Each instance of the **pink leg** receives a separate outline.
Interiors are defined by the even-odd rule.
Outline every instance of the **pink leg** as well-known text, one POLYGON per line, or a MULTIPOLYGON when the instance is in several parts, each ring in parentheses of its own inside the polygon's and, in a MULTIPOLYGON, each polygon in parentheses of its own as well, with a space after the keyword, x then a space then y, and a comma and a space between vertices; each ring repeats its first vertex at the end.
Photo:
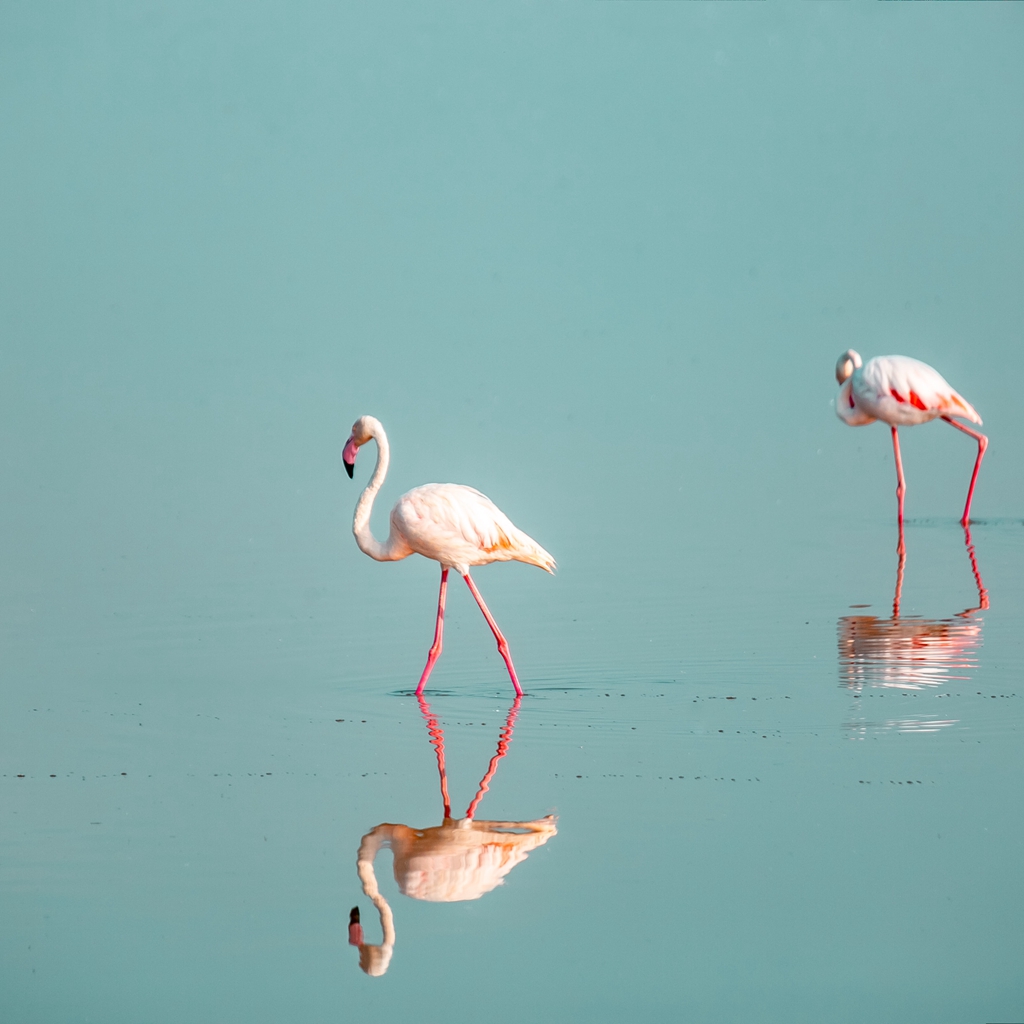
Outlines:
POLYGON ((970 511, 977 479, 983 458, 988 445, 988 440, 986 436, 969 428, 949 417, 943 415, 942 419, 954 427, 976 439, 978 443, 978 452, 971 480, 961 524, 965 529, 970 523, 970 511))
POLYGON ((464 578, 487 621, 497 641, 499 651, 506 665, 517 695, 522 696, 523 691, 519 683, 511 657, 507 642, 486 605, 478 589, 467 572, 464 578))
POLYGON ((421 713, 426 720, 431 744, 435 749, 440 780, 440 786, 443 803, 443 811, 445 820, 450 819, 451 815, 450 799, 447 782, 443 731, 439 725, 437 719, 431 714, 430 705, 420 696, 418 700, 421 713))
POLYGON ((487 770, 479 785, 477 793, 469 805, 465 817, 472 820, 477 808, 484 795, 489 789, 489 785, 496 771, 498 763, 506 754, 511 741, 515 722, 521 703, 521 697, 517 695, 513 704, 509 711, 504 727, 500 733, 496 753, 491 759, 487 770))
POLYGON ((898 483, 897 487, 898 507, 899 540, 897 550, 901 555, 905 553, 904 522, 904 498, 906 489, 899 444, 897 427, 893 426, 891 428, 898 483))
POLYGON ((984 585, 977 563, 974 546, 972 540, 969 526, 964 526, 965 540, 972 570, 978 590, 979 598, 979 605, 977 609, 972 609, 960 614, 967 615, 976 610, 989 609, 989 598, 987 590, 984 585))
POLYGON ((893 619, 898 619, 900 615, 901 597, 904 575, 906 556, 905 547, 899 551, 899 555, 896 585, 893 604, 893 619))
POLYGON ((425 668, 421 676, 416 692, 417 697, 422 694, 425 684, 442 650, 443 627, 448 571, 447 567, 441 570, 441 579, 434 642, 429 652, 425 668))
POLYGON ((364 936, 362 927, 360 921, 360 913, 357 905, 350 911, 349 937, 348 941, 350 945, 359 946, 364 945, 364 936))

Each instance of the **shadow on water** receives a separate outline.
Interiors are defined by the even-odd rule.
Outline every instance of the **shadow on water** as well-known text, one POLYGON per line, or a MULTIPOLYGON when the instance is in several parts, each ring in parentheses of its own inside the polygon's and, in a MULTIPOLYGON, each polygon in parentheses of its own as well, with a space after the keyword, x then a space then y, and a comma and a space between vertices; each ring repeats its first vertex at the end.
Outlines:
MULTIPOLYGON (((948 618, 930 619, 917 616, 900 617, 907 547, 901 529, 892 616, 887 618, 865 615, 842 616, 838 622, 839 684, 859 695, 866 688, 897 689, 903 691, 920 691, 940 687, 951 681, 966 681, 978 665, 977 651, 981 647, 983 620, 975 614, 989 607, 989 598, 980 573, 969 527, 964 527, 965 544, 978 592, 978 603, 948 618)), ((869 731, 934 732, 955 724, 958 720, 928 716, 916 716, 877 722, 858 718, 845 723, 845 728, 862 736, 869 731)))
POLYGON ((422 830, 399 824, 382 823, 363 836, 358 853, 358 872, 363 891, 378 910, 383 937, 381 945, 366 944, 357 906, 350 911, 349 943, 359 948, 359 967, 370 976, 382 976, 388 969, 396 942, 392 909, 379 890, 374 870, 374 859, 384 846, 392 850, 394 878, 402 895, 429 902, 458 902, 478 899, 503 883, 505 876, 534 850, 558 833, 554 815, 531 821, 480 821, 474 816, 502 758, 507 754, 522 700, 518 696, 510 708, 494 754, 463 818, 452 818, 446 769, 443 731, 425 699, 418 697, 419 707, 426 722, 431 744, 436 752, 443 809, 442 824, 422 830))

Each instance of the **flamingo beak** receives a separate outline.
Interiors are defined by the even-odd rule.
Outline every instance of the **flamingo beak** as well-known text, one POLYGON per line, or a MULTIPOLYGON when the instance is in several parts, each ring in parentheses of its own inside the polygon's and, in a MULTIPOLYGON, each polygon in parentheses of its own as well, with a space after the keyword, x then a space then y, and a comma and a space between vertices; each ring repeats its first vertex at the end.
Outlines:
POLYGON ((344 447, 342 454, 342 460, 349 478, 353 479, 354 466, 358 448, 353 438, 350 437, 344 447))
POLYGON ((364 944, 364 938, 362 928, 360 921, 360 914, 358 906, 352 908, 350 913, 349 934, 349 945, 360 946, 364 944))

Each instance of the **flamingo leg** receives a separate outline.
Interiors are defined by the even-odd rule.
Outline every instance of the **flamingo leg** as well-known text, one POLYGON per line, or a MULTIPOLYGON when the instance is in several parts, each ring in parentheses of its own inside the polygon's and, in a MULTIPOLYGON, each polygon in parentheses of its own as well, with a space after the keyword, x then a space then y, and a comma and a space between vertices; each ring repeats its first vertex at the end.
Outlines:
POLYGON ((447 781, 443 731, 438 722, 436 717, 432 715, 430 707, 422 697, 417 697, 421 713, 426 721, 431 744, 435 749, 439 774, 444 816, 446 820, 451 818, 451 809, 447 781))
POLYGON ((420 696, 435 664, 442 651, 442 646, 444 615, 446 596, 448 569, 442 568, 434 642, 429 652, 427 661, 416 690, 416 695, 420 696))
POLYGON ((522 697, 523 691, 519 683, 511 657, 508 644, 497 624, 486 605, 478 589, 467 572, 464 578, 481 610, 491 629, 497 641, 498 649, 505 663, 517 695, 522 697))
POLYGON ((967 427, 951 418, 946 416, 940 417, 947 423, 977 440, 978 444, 978 452, 970 484, 963 516, 961 520, 961 525, 966 528, 970 525, 970 511, 974 492, 980 468, 988 443, 988 437, 967 427))
POLYGON ((893 619, 898 619, 900 615, 901 597, 904 578, 904 574, 906 558, 905 546, 898 551, 899 556, 896 583, 893 604, 893 619))
POLYGON ((899 532, 898 553, 905 554, 904 522, 904 500, 906 488, 902 464, 897 427, 891 427, 897 478, 898 518, 899 532))
POLYGON ((979 606, 975 609, 969 609, 961 615, 967 615, 977 610, 989 609, 989 598, 987 590, 984 585, 978 566, 974 547, 969 526, 965 526, 964 529, 966 546, 970 561, 972 571, 977 585, 979 597, 979 606))
POLYGON ((489 789, 489 785, 495 774, 498 763, 506 754, 510 745, 515 722, 521 703, 521 697, 517 695, 513 704, 510 709, 504 726, 500 733, 495 755, 491 758, 488 768, 479 785, 478 790, 467 810, 465 817, 473 820, 477 808, 484 795, 489 789))

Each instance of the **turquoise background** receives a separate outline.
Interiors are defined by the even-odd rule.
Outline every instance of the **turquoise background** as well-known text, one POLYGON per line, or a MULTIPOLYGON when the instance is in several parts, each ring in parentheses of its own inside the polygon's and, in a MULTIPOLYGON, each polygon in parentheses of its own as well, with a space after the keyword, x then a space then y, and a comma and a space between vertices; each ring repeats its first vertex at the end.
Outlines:
MULTIPOLYGON (((805 3, 6 3, 0 13, 0 650, 0 1015, 12 1024, 473 1019, 521 1013, 556 1021, 1012 1021, 1024 1019, 1020 796, 1024 645, 1024 414, 1018 374, 1024 318, 1024 8, 1017 4, 805 3), (411 691, 430 643, 438 569, 420 558, 378 566, 355 549, 348 523, 370 459, 349 482, 338 460, 353 419, 368 412, 388 427, 394 460, 373 525, 408 487, 434 480, 476 485, 560 561, 556 578, 516 563, 474 574, 508 638, 529 695, 481 815, 519 820, 557 812, 560 833, 481 901, 438 906, 402 898, 379 862, 399 939, 386 977, 364 977, 346 940, 348 908, 360 902, 371 938, 378 931, 354 870, 360 837, 379 822, 439 823, 434 756, 411 691), (896 569, 894 472, 886 429, 848 430, 833 414, 835 357, 850 345, 868 356, 898 351, 931 362, 982 414, 991 443, 975 499, 973 541, 992 604, 956 677, 929 689, 846 688, 836 640, 848 615, 888 617, 896 569)), ((910 520, 903 614, 942 623, 979 603, 958 519, 974 456, 970 439, 937 423, 902 432, 910 520)), ((489 633, 461 585, 451 589, 447 641, 430 697, 445 726, 454 803, 462 811, 490 757, 512 695, 489 633)))

